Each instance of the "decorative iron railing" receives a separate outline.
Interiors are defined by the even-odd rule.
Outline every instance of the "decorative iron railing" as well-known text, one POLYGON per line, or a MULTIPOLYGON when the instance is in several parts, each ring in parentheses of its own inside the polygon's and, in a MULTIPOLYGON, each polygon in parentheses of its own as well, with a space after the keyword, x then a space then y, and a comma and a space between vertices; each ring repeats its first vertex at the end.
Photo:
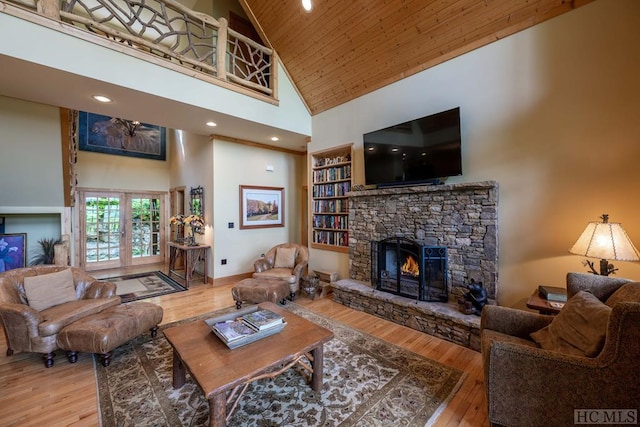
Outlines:
POLYGON ((229 28, 226 18, 217 19, 202 13, 191 10, 173 0, 0 0, 0 4, 6 2, 20 5, 47 17, 59 20, 137 50, 151 54, 200 72, 241 85, 274 97, 274 51, 229 28))

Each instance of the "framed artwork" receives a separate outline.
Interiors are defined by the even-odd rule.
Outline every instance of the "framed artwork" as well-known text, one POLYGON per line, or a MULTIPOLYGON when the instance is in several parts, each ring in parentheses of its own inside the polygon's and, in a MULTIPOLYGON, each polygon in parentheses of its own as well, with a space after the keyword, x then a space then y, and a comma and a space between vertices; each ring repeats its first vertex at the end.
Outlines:
POLYGON ((21 268, 26 266, 26 233, 14 233, 12 234, 0 234, 0 273, 17 268, 21 268))
POLYGON ((166 128, 149 124, 86 112, 78 112, 78 144, 80 150, 158 160, 166 160, 166 128))
POLYGON ((253 186, 246 186, 240 185, 240 229, 280 227, 284 227, 284 188, 253 186))

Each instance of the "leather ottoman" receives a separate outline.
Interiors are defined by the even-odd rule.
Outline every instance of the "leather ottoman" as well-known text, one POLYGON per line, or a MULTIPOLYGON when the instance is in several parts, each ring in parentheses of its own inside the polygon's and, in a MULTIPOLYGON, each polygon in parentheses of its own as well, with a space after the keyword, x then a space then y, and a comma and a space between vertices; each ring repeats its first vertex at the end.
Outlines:
POLYGON ((237 283, 232 289, 232 294, 233 298, 236 302, 236 306, 239 310, 243 302, 246 302, 255 304, 269 301, 277 304, 279 302, 283 304, 287 301, 285 299, 290 293, 290 288, 288 283, 282 280, 270 279, 246 278, 237 283))
POLYGON ((70 363, 77 362, 77 352, 89 352, 101 355, 102 365, 106 367, 110 364, 112 350, 149 330, 154 338, 157 334, 157 325, 161 322, 163 315, 163 308, 152 303, 142 302, 123 304, 105 310, 99 313, 85 317, 65 327, 58 333, 57 340, 58 347, 66 351, 70 363))

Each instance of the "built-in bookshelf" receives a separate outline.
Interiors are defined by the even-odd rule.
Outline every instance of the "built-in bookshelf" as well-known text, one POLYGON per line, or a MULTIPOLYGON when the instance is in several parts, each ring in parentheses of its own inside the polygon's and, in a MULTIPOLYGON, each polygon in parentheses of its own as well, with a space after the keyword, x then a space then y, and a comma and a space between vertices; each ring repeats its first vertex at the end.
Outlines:
POLYGON ((342 252, 348 252, 348 200, 347 193, 351 191, 352 177, 352 143, 311 154, 312 203, 311 210, 311 225, 312 233, 310 246, 313 248, 331 250, 342 252))

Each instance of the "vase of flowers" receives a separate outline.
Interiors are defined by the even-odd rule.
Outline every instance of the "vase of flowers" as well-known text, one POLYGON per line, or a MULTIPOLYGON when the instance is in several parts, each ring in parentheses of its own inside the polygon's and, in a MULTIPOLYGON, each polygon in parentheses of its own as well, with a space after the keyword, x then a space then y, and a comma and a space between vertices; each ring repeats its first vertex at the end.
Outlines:
POLYGON ((183 224, 190 226, 190 236, 186 239, 185 243, 189 246, 194 246, 198 244, 195 241, 195 232, 202 234, 202 227, 204 227, 204 220, 200 215, 192 214, 183 219, 183 224))
POLYGON ((177 228, 176 237, 174 241, 178 243, 184 241, 184 235, 183 231, 184 223, 185 216, 182 214, 176 214, 170 218, 170 223, 173 227, 174 224, 177 228))

